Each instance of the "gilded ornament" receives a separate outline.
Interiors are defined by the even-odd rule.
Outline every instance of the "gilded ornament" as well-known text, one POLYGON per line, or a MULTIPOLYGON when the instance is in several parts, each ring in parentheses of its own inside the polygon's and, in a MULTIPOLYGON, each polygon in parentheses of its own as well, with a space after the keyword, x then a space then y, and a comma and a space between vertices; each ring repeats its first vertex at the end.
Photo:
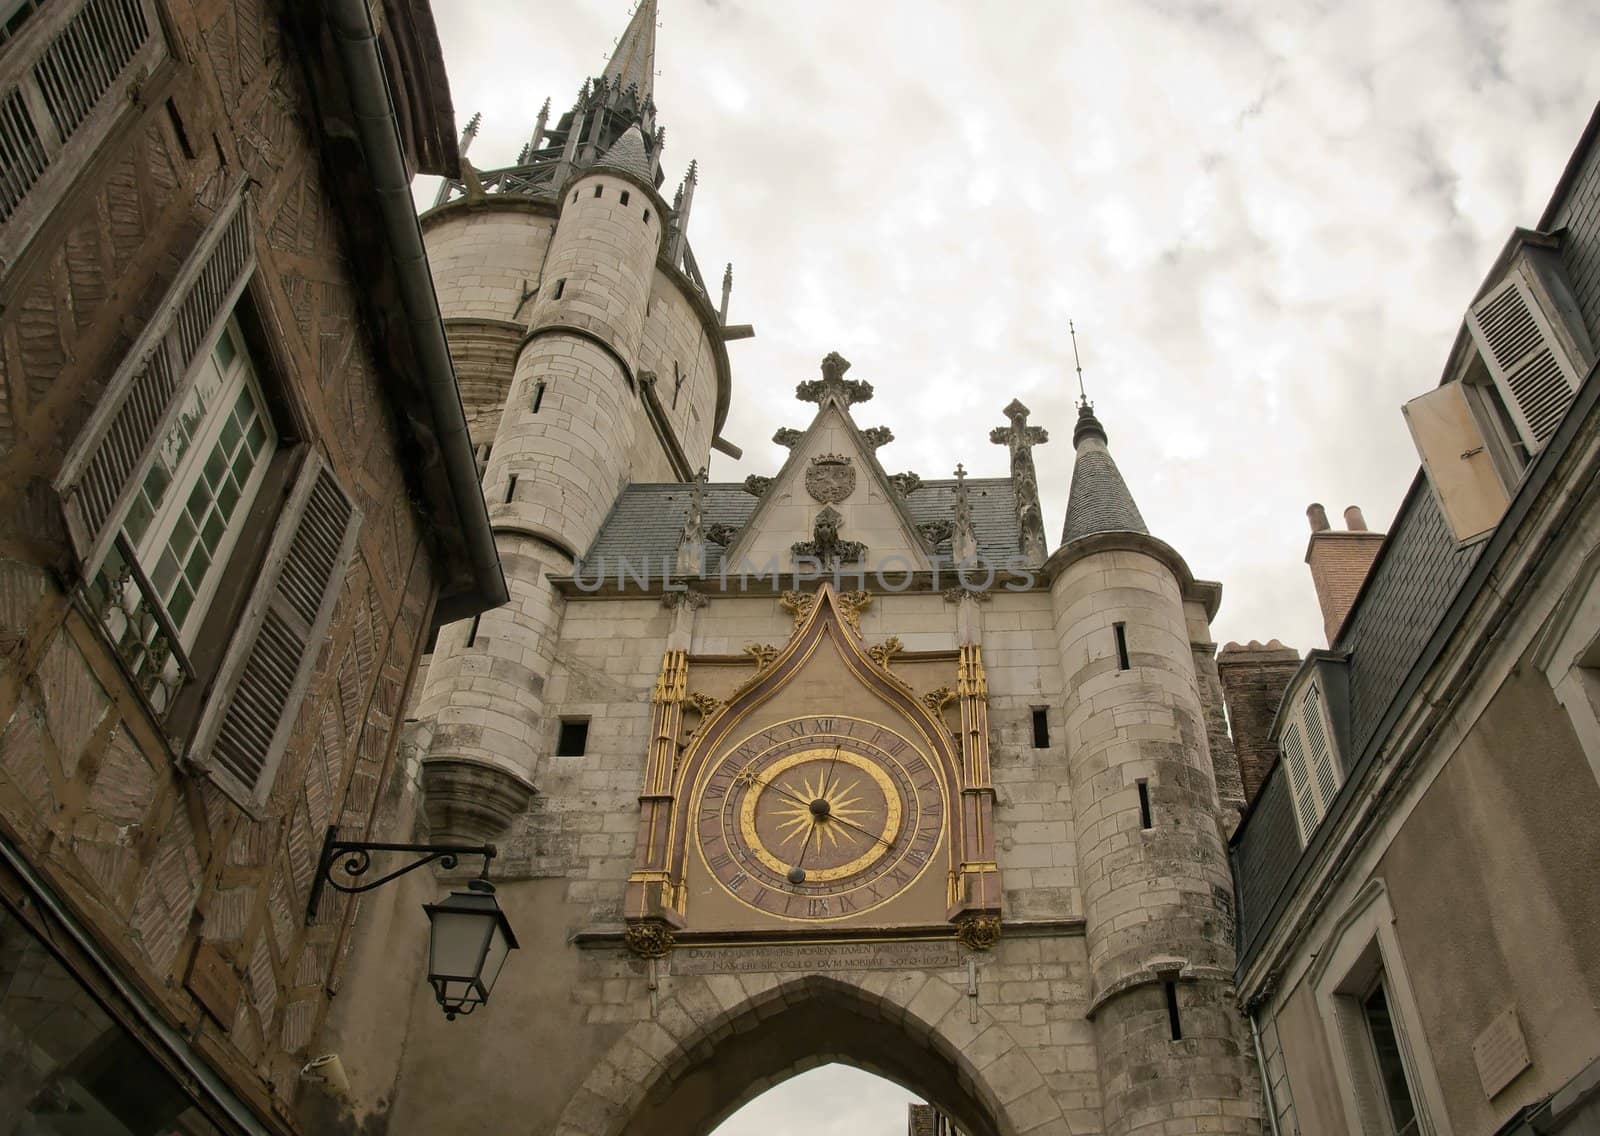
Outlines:
POLYGON ((661 958, 669 954, 674 944, 674 933, 667 924, 657 921, 628 922, 624 934, 625 945, 633 954, 646 959, 661 958))
POLYGON ((771 666, 779 653, 780 649, 777 645, 752 643, 746 645, 743 649, 744 653, 751 656, 758 673, 771 666))
POLYGON ((945 707, 955 701, 957 697, 956 693, 947 686, 941 686, 922 695, 923 703, 935 714, 941 714, 945 707))
POLYGON ((1001 933, 1001 921, 999 915, 985 914, 965 916, 957 922, 956 938, 964 946, 973 951, 987 951, 998 943, 1001 933))
POLYGON ((903 642, 896 636, 892 636, 886 640, 867 649, 868 656, 879 666, 888 671, 890 660, 903 649, 903 642))
POLYGON ((872 593, 862 590, 855 590, 838 594, 838 606, 842 616, 849 627, 858 637, 861 635, 860 616, 873 602, 872 593))
POLYGON ((687 706, 691 707, 703 717, 708 717, 722 707, 724 703, 719 699, 699 691, 688 694, 684 700, 687 706))
POLYGON ((793 630, 797 631, 813 609, 816 598, 815 593, 805 593, 792 590, 783 592, 779 602, 782 608, 793 617, 793 630))

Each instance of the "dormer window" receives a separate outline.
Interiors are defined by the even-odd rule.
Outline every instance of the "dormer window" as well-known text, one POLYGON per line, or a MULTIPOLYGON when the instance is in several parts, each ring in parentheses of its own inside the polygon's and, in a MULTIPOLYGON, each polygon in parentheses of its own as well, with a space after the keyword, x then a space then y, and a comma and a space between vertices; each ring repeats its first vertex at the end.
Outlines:
POLYGON ((1559 255, 1560 236, 1520 232, 1502 259, 1501 276, 1470 307, 1442 386, 1406 404, 1405 414, 1437 502, 1458 541, 1465 543, 1486 536, 1498 523, 1526 468, 1553 435, 1571 405, 1593 352, 1575 308, 1559 255))
POLYGON ((1289 778, 1302 845, 1308 844, 1335 797, 1341 781, 1340 768, 1321 692, 1316 682, 1312 682, 1294 704, 1281 735, 1280 747, 1289 778))

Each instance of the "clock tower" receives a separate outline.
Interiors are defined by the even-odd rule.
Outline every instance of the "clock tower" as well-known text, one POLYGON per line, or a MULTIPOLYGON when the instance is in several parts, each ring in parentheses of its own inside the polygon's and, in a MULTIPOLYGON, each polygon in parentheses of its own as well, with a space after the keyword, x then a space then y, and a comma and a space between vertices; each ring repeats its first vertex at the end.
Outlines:
POLYGON ((423 992, 422 959, 397 955, 375 915, 332 1020, 359 1114, 387 1110, 390 1136, 510 1132, 581 1136, 703 1136, 749 1099, 804 1068, 839 1060, 883 1074, 933 1103, 967 1136, 1260 1134, 1262 1110, 1249 1039, 1230 986, 1234 934, 1221 827, 1238 806, 1217 788, 1236 783, 1208 628, 1222 594, 1147 528, 1091 410, 1079 411, 1067 525, 1054 549, 1046 536, 1033 451, 1051 440, 1021 400, 1011 399, 984 434, 953 421, 947 445, 991 476, 895 468, 892 429, 862 421, 878 383, 908 383, 888 350, 858 371, 838 352, 793 377, 804 415, 774 435, 774 460, 710 481, 710 451, 739 455, 720 435, 734 390, 727 345, 754 332, 729 320, 731 269, 714 298, 686 238, 700 176, 692 163, 668 200, 654 97, 656 3, 642 0, 607 67, 551 127, 544 114, 515 165, 471 170, 422 221, 513 602, 442 630, 409 734, 431 837, 498 845, 492 882, 521 943, 471 1021, 444 1023, 423 992))

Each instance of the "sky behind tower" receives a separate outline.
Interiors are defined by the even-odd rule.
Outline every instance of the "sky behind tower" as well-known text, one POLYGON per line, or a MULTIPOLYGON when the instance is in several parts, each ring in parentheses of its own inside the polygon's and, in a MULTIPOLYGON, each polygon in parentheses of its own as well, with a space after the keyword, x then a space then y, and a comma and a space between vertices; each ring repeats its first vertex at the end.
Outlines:
MULTIPOLYGON (((1051 546, 1059 537, 1071 472, 1075 385, 1066 321, 1076 321, 1088 391, 1150 530, 1178 549, 1198 576, 1224 582, 1217 641, 1279 638, 1302 651, 1325 644, 1306 565, 1306 504, 1361 505, 1372 528, 1386 528, 1418 467, 1398 406, 1435 386, 1467 303, 1514 226, 1534 226, 1599 95, 1588 59, 1600 37, 1600 8, 1587 0, 1489 2, 1193 3, 1177 0, 964 3, 957 0, 661 0, 656 94, 669 198, 691 157, 701 166, 689 239, 708 280, 734 262, 732 321, 754 323, 757 339, 730 344, 735 395, 724 435, 746 450, 742 462, 715 456, 714 481, 775 472, 787 452, 769 441, 778 426, 805 426, 813 409, 792 394, 837 349, 877 394, 855 411, 860 425, 889 425, 897 439, 880 452, 886 467, 946 478, 959 460, 977 476, 1005 475, 1006 450, 987 441, 1009 399, 1020 396, 1053 439, 1035 452, 1051 546)), ((557 116, 603 63, 629 15, 627 0, 434 0, 458 118, 484 113, 470 157, 481 168, 514 161, 547 95, 557 116)), ((905 1093, 859 1089, 854 1072, 829 1068, 789 1082, 719 1132, 718 1136, 899 1136, 905 1093)))

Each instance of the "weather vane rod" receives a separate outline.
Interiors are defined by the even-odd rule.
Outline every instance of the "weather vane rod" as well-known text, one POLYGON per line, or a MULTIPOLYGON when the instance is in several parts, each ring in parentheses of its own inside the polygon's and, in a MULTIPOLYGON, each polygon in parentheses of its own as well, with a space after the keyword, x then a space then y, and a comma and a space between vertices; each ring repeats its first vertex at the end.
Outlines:
POLYGON ((1083 381, 1083 374, 1079 357, 1073 321, 1069 317, 1069 334, 1071 338, 1073 347, 1075 368, 1080 390, 1080 402, 1087 402, 1083 381))

